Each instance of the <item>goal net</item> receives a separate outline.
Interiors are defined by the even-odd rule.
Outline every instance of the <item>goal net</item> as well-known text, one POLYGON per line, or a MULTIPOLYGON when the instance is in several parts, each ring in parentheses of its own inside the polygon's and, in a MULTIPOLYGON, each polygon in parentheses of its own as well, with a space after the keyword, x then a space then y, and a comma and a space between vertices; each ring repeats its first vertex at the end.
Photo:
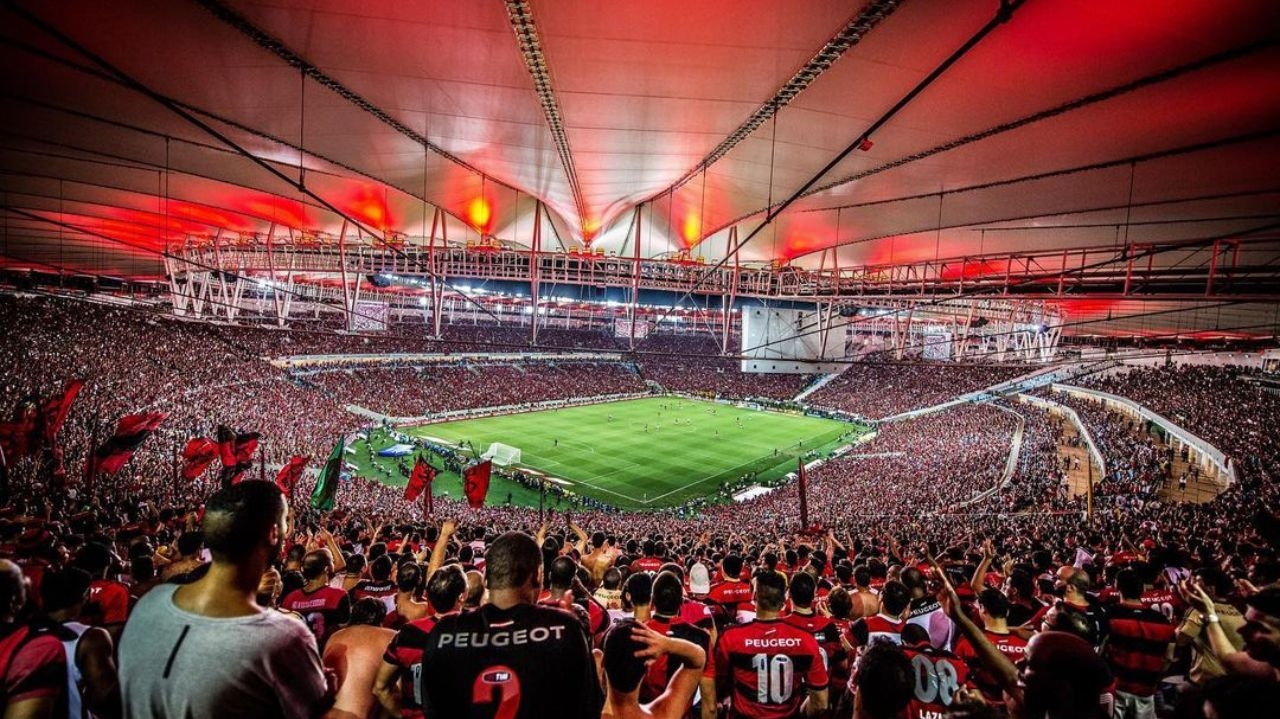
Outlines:
POLYGON ((487 451, 482 454, 483 458, 491 460, 495 464, 501 466, 507 466, 519 463, 522 457, 521 449, 512 446, 500 443, 492 443, 489 447, 487 451))

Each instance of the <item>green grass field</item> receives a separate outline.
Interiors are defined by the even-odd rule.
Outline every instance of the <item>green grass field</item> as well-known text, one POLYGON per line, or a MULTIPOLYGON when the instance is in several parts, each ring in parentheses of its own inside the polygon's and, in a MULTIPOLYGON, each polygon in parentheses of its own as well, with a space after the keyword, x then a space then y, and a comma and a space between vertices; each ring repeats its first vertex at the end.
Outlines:
MULTIPOLYGON (((561 481, 565 489, 626 509, 660 508, 715 493, 723 482, 732 482, 753 471, 765 482, 795 469, 795 457, 808 451, 826 452, 866 429, 837 421, 739 408, 728 405, 669 397, 661 397, 467 420, 403 429, 407 434, 442 439, 459 445, 466 441, 482 452, 494 441, 521 448, 521 466, 533 468, 561 481)), ((504 504, 510 492, 513 505, 537 506, 537 493, 511 481, 495 478, 490 490, 489 503, 504 504)), ((435 481, 436 495, 461 496, 457 476, 442 475, 435 481)), ((395 486, 406 481, 396 473, 383 471, 378 478, 395 486)), ((375 451, 394 442, 376 434, 370 440, 375 451)), ((368 465, 365 450, 357 452, 356 466, 368 465)), ((374 462, 395 462, 374 458, 374 462)))

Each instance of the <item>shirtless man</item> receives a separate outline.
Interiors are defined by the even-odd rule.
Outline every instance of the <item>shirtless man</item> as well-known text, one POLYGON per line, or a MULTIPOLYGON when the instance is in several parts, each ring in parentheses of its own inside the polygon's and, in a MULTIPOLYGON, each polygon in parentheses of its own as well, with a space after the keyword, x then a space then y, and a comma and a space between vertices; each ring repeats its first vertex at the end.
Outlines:
POLYGON ((666 636, 628 618, 614 625, 604 639, 603 660, 607 699, 600 717, 616 719, 681 719, 689 710, 695 692, 698 688, 706 658, 704 650, 692 642, 666 636), (640 688, 646 675, 648 662, 665 655, 678 658, 682 663, 671 677, 664 692, 653 701, 642 705, 639 701, 640 688))
POLYGON ((337 690, 334 706, 326 716, 332 719, 377 719, 381 714, 381 706, 372 691, 382 657, 396 633, 381 626, 386 614, 385 604, 376 598, 366 597, 354 603, 350 623, 333 634, 325 647, 322 660, 325 668, 335 674, 337 690))
POLYGON ((612 567, 618 556, 617 550, 607 540, 606 535, 602 532, 597 531, 591 535, 590 541, 592 548, 591 552, 583 556, 580 563, 590 572, 593 586, 599 586, 603 581, 605 573, 612 567))

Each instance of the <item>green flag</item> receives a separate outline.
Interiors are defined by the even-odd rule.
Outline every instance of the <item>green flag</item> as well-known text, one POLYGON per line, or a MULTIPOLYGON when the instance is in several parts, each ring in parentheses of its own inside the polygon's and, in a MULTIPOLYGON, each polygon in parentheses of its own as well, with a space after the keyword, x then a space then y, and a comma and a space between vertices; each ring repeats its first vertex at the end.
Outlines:
POLYGON ((322 511, 330 511, 334 508, 337 488, 343 462, 344 450, 344 439, 340 437, 330 454, 322 469, 311 497, 311 506, 322 511))

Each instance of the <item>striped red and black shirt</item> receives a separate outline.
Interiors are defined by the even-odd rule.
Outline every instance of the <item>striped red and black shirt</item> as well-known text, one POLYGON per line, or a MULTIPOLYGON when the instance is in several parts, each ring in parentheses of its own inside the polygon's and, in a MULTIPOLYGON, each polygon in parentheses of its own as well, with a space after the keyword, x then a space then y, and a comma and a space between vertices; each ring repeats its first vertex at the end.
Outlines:
POLYGON ((1110 634, 1103 655, 1115 675, 1118 690, 1139 696, 1150 696, 1154 694, 1164 668, 1168 647, 1175 639, 1175 627, 1159 612, 1143 607, 1137 607, 1121 604, 1108 609, 1110 634))

